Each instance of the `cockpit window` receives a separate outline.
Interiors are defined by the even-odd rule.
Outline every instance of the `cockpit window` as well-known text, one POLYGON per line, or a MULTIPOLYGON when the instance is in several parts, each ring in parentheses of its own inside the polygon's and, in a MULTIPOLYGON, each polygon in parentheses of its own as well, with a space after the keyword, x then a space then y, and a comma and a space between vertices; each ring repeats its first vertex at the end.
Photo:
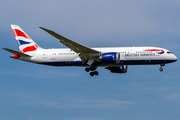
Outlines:
POLYGON ((172 52, 168 51, 167 54, 172 54, 172 52))

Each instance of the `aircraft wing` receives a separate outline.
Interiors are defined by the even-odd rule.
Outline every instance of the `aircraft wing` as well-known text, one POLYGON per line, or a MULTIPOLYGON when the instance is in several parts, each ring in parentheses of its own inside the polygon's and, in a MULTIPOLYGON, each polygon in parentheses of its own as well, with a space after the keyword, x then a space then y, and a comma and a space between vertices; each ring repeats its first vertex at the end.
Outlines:
POLYGON ((98 61, 100 60, 96 58, 99 57, 101 52, 97 51, 82 45, 73 41, 58 34, 53 31, 46 29, 42 27, 39 27, 44 30, 56 38, 60 40, 61 43, 69 48, 73 51, 79 54, 79 56, 83 62, 83 63, 91 59, 97 61, 98 61))

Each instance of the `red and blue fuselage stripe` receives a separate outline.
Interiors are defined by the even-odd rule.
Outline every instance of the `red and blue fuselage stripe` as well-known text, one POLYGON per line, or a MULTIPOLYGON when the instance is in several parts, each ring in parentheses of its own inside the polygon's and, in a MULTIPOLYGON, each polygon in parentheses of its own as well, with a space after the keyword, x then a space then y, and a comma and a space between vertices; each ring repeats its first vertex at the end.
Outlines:
POLYGON ((157 51, 159 55, 160 54, 163 54, 164 52, 164 50, 160 49, 148 49, 143 51, 157 51))

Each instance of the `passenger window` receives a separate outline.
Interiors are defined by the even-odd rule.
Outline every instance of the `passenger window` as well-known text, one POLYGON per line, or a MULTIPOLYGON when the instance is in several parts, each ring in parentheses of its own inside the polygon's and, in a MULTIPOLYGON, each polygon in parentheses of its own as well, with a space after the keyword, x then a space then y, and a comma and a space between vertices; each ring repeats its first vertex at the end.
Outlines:
POLYGON ((173 53, 169 51, 166 53, 171 54, 173 53))

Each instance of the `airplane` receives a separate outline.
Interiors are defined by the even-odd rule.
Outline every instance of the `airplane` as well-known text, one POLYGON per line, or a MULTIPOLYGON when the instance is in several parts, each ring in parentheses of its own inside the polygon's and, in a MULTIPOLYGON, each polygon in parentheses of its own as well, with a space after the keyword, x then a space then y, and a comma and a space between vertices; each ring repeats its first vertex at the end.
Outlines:
POLYGON ((44 49, 39 46, 17 25, 11 25, 14 34, 16 39, 19 46, 20 52, 6 48, 2 48, 5 50, 14 54, 9 57, 24 61, 38 64, 54 66, 74 66, 85 67, 85 71, 90 73, 91 77, 92 76, 100 74, 95 70, 99 67, 104 67, 104 68, 109 70, 113 73, 126 73, 127 71, 128 65, 152 65, 159 64, 160 66, 159 71, 163 71, 162 65, 163 66, 165 66, 165 64, 174 62, 178 60, 176 56, 173 53, 166 49, 157 47, 108 47, 94 48, 90 48, 73 41, 58 34, 53 31, 49 30, 45 28, 41 27, 40 28, 56 38, 64 45, 69 48, 53 49, 44 49))

